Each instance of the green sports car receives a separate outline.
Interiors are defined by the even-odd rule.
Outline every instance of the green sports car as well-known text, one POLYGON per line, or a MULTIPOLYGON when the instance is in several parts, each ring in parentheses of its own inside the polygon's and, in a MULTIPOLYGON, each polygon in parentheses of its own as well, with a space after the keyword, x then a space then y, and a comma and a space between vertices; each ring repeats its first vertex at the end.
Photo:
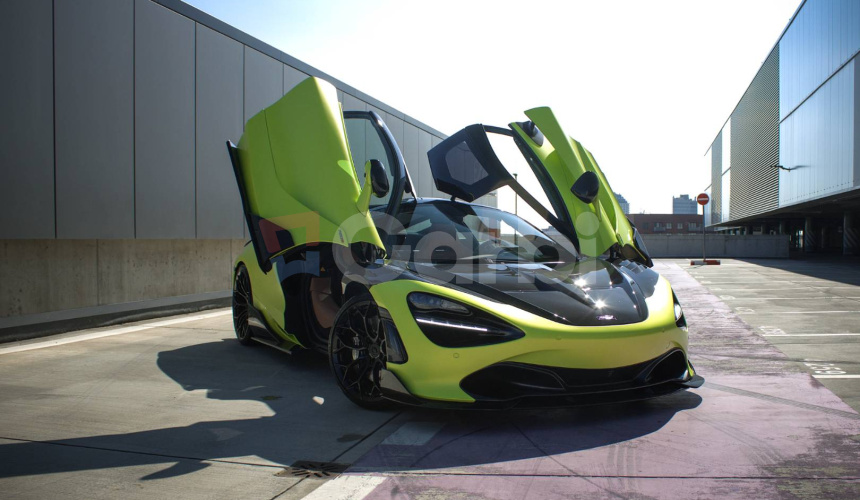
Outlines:
POLYGON ((238 146, 228 143, 251 239, 234 266, 233 320, 240 344, 262 343, 287 351, 302 347, 326 354, 336 382, 349 399, 365 408, 384 408, 393 402, 462 407, 562 406, 648 398, 702 385, 687 357, 687 328, 682 309, 668 282, 651 269, 653 265, 642 240, 624 214, 592 154, 563 132, 550 108, 527 110, 528 121, 511 123, 508 128, 472 125, 443 140, 427 153, 435 187, 451 199, 418 198, 399 148, 382 119, 373 111, 341 111, 334 86, 312 76, 248 121, 238 146), (531 223, 512 213, 472 202, 503 189, 510 190, 531 209, 531 223), (512 148, 536 185, 526 189, 503 163, 500 148, 512 148))

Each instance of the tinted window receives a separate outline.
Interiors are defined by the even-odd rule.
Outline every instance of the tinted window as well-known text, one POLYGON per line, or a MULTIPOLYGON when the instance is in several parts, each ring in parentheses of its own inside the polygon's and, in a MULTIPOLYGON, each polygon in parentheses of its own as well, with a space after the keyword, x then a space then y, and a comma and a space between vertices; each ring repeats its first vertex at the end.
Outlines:
MULTIPOLYGON (((375 159, 380 160, 385 167, 389 180, 389 186, 394 186, 393 166, 395 165, 395 157, 378 128, 374 126, 369 117, 345 118, 346 132, 359 184, 363 187, 365 182, 365 165, 368 160, 375 159)), ((388 204, 391 193, 389 192, 384 198, 378 198, 372 195, 370 205, 374 207, 388 204)))

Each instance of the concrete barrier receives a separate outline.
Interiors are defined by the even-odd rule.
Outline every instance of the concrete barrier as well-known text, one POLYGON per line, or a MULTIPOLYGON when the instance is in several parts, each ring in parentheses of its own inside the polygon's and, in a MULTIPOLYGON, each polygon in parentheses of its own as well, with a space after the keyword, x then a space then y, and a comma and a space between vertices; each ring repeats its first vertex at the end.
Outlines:
POLYGON ((51 239, 47 240, 0 240, 0 342, 23 339, 80 328, 87 328, 152 317, 189 312, 215 306, 228 306, 232 287, 232 264, 243 249, 246 240, 236 239, 211 240, 197 239, 169 240, 73 240, 51 239))
MULTIPOLYGON (((706 242, 705 257, 710 258, 789 258, 789 235, 740 235, 706 234, 706 242)), ((653 258, 702 258, 702 234, 642 234, 648 250, 653 258)))

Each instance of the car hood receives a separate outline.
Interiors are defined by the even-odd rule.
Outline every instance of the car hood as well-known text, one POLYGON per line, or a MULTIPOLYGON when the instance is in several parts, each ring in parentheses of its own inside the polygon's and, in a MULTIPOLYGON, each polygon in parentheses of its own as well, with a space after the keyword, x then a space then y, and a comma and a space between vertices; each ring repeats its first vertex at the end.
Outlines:
POLYGON ((469 291, 499 302, 504 302, 557 322, 579 326, 599 326, 629 324, 643 321, 649 316, 645 299, 653 294, 659 275, 647 267, 628 261, 619 266, 598 257, 554 268, 542 264, 482 263, 458 264, 451 266, 417 263, 408 263, 408 270, 420 277, 469 291))

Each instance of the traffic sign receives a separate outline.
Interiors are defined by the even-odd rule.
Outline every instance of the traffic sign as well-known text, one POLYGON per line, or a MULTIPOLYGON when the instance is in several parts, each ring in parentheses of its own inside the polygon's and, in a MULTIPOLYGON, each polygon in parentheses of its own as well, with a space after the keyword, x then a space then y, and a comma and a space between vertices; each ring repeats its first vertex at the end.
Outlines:
POLYGON ((698 203, 699 204, 703 206, 709 203, 709 197, 706 193, 702 193, 698 195, 696 199, 698 203))

